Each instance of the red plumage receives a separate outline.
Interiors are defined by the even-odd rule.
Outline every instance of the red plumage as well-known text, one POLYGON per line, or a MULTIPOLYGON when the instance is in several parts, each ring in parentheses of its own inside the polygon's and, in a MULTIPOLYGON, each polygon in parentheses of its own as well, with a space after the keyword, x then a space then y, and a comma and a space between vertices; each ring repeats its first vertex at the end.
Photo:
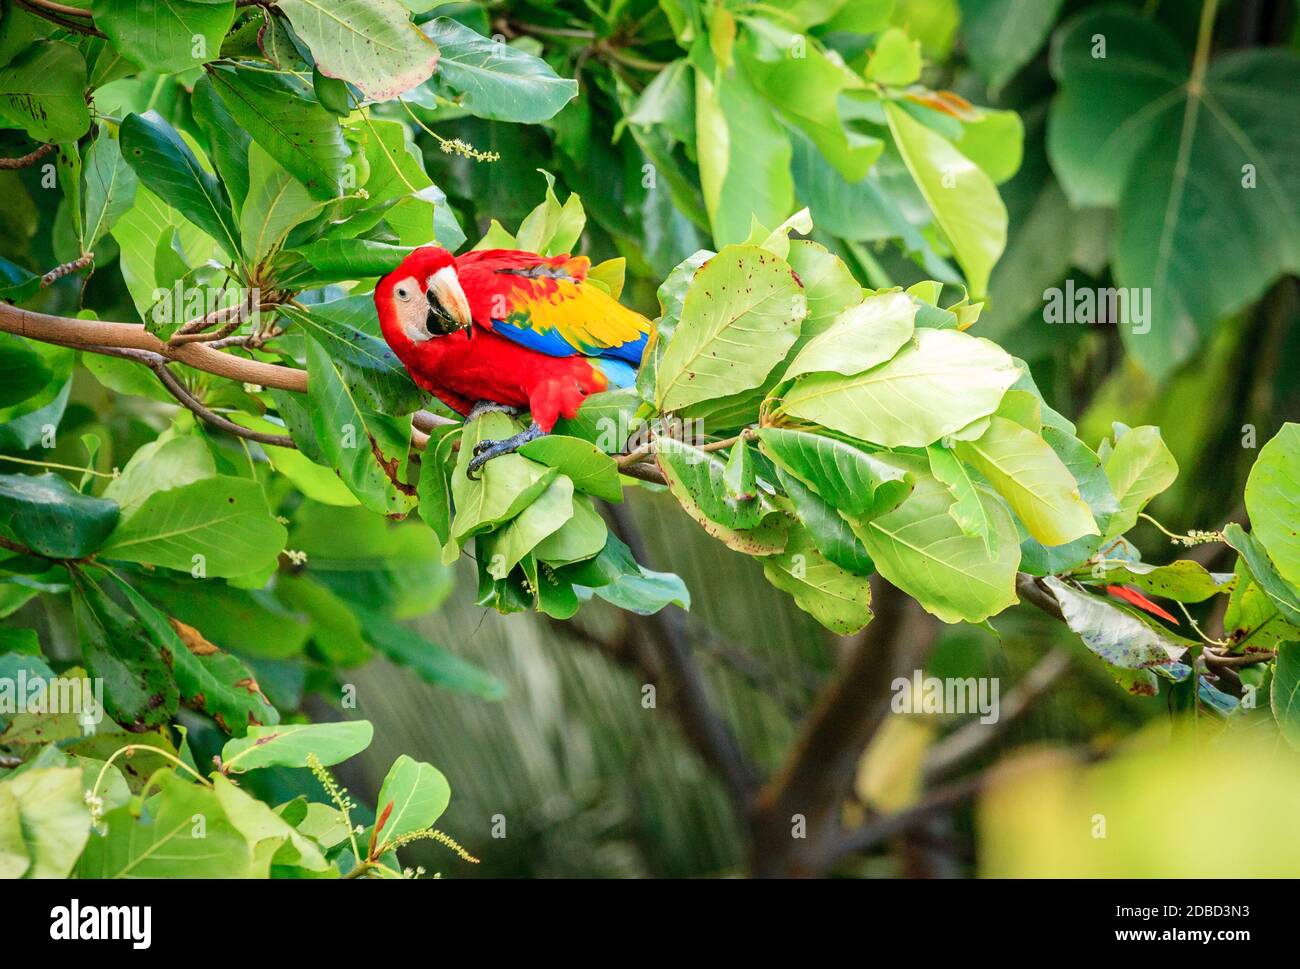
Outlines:
POLYGON ((611 373, 619 383, 638 360, 651 324, 586 280, 588 262, 584 257, 550 256, 511 250, 485 250, 454 257, 438 247, 419 248, 377 285, 374 297, 384 337, 417 383, 462 415, 480 400, 528 410, 541 430, 549 432, 559 417, 573 418, 586 397, 611 387, 611 373), (471 318, 472 326, 458 316, 457 307, 471 318), (423 328, 419 323, 427 303, 429 314, 423 328))

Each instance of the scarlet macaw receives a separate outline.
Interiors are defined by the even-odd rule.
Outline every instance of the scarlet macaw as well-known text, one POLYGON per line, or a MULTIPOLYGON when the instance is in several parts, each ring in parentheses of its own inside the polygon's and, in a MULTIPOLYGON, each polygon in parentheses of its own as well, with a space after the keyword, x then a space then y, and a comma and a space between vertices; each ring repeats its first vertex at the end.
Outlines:
POLYGON ((528 429, 506 440, 479 442, 467 471, 472 478, 489 459, 511 452, 550 431, 560 417, 573 418, 588 394, 632 385, 653 324, 588 281, 589 259, 565 255, 549 257, 517 250, 480 250, 454 257, 442 247, 418 248, 376 286, 374 297, 383 336, 418 385, 470 420, 484 409, 529 410, 533 421, 528 429))

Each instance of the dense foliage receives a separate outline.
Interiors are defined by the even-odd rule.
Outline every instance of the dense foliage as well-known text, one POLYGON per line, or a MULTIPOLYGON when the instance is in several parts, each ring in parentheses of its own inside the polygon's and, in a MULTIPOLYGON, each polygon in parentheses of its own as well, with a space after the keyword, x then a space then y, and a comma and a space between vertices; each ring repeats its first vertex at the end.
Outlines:
POLYGON ((834 634, 854 634, 873 620, 869 577, 879 575, 944 623, 986 624, 1024 599, 1060 617, 1127 694, 1176 691, 1183 706, 1300 739, 1300 508, 1300 424, 1283 424, 1255 456, 1243 497, 1250 524, 1174 535, 1183 546, 1224 543, 1237 554, 1222 573, 1191 559, 1145 562, 1133 533, 1180 472, 1159 428, 1114 408, 1082 429, 1048 403, 1071 378, 1060 356, 1016 335, 1072 267, 1149 297, 1145 313, 1107 319, 1127 361, 1100 396, 1124 404, 1121 380, 1182 380, 1178 366, 1242 330, 1232 319, 1300 264, 1294 157, 1300 66, 1282 49, 1210 56, 1216 4, 1207 2, 1189 53, 1174 28, 1123 6, 1083 10, 1054 32, 1049 63, 1057 91, 1044 120, 1030 84, 1062 3, 962 2, 968 70, 957 93, 944 75, 960 14, 953 1, 805 0, 784 6, 680 0, 580 4, 279 0, 274 5, 178 0, 168 3, 76 2, 83 15, 6 1, 0 25, 0 118, 6 155, 41 157, 0 173, 7 203, 0 267, 0 659, 5 681, 102 682, 104 723, 45 708, 5 713, 0 738, 0 873, 10 876, 398 875, 397 848, 426 837, 465 851, 432 827, 451 799, 446 779, 429 764, 398 757, 371 809, 354 804, 326 771, 371 743, 369 722, 309 723, 312 695, 355 710, 348 672, 379 654, 443 688, 492 702, 503 684, 406 623, 457 594, 503 613, 533 611, 564 622, 595 599, 642 616, 726 592, 646 568, 599 510, 633 490, 666 491, 712 538, 758 562, 767 581, 834 634), (593 282, 658 317, 636 388, 597 395, 553 433, 466 476, 473 445, 523 427, 501 412, 465 424, 413 384, 380 337, 370 291, 416 245, 591 253, 593 282), (1187 607, 1225 601, 1222 636, 1204 637, 1187 607), (452 589, 460 559, 473 560, 478 589, 452 589), (1123 163, 1093 164, 1098 145, 1111 142, 1123 163), (1242 238, 1231 244, 1208 230, 1232 224, 1242 238), (1021 84, 1019 112, 998 99, 1021 84), (1054 378, 1042 393, 1029 362, 1054 378))

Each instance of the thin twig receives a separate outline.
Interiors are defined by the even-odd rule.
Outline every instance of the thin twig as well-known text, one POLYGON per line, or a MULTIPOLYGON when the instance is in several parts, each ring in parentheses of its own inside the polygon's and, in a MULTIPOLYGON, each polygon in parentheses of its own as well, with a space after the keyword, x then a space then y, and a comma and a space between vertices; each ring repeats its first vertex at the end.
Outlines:
POLYGON ((51 143, 41 145, 28 154, 14 158, 0 158, 0 170, 15 170, 25 168, 35 164, 54 150, 55 146, 51 143))
POLYGON ((260 432, 245 428, 210 410, 188 391, 163 363, 152 368, 165 388, 184 406, 198 417, 215 427, 239 437, 263 444, 285 448, 295 449, 296 445, 290 436, 260 432))
POLYGON ((42 288, 48 287, 59 280, 91 265, 94 261, 94 253, 84 253, 76 259, 59 265, 42 275, 40 282, 42 288))

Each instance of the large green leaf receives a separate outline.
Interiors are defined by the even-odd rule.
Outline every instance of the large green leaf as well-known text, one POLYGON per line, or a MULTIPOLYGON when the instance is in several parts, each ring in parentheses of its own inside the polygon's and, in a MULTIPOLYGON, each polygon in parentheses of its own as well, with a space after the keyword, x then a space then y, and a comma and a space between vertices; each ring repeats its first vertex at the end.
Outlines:
POLYGON ((130 114, 123 120, 120 131, 121 150, 125 159, 145 186, 180 212, 217 242, 232 259, 240 254, 239 233, 228 198, 215 177, 204 169, 191 149, 162 117, 152 112, 146 115, 130 114))
POLYGON ((277 6, 287 16, 295 31, 309 47, 320 72, 328 77, 340 78, 357 87, 369 100, 387 100, 425 81, 439 62, 439 47, 410 22, 408 9, 398 0, 279 0, 277 6))
POLYGON ((1145 426, 1130 429, 1121 434, 1104 462, 1105 471, 1120 507, 1111 520, 1105 536, 1107 540, 1126 533, 1136 523, 1138 515, 1150 500, 1170 486, 1177 477, 1178 469, 1176 461, 1161 437, 1159 429, 1153 426, 1145 426))
POLYGON ((886 116, 901 155, 939 225, 943 229, 964 272, 972 295, 978 297, 985 293, 992 268, 1005 247, 1008 221, 1006 209, 991 178, 941 135, 918 121, 901 106, 891 102, 885 105, 886 116))
POLYGON ((1300 424, 1286 423, 1262 449, 1251 471, 1245 490, 1246 506, 1254 535, 1263 544, 1280 575, 1295 587, 1300 588, 1300 424))
POLYGON ((578 93, 577 81, 559 77, 545 61, 524 51, 487 38, 450 18, 439 17, 423 25, 423 30, 442 53, 432 85, 439 95, 455 102, 477 117, 521 123, 536 123, 549 120, 578 93))
POLYGON ((853 633, 867 624, 871 618, 869 581, 864 577, 847 571, 824 557, 807 531, 795 527, 791 532, 785 548, 781 553, 763 558, 764 574, 773 585, 790 594, 799 607, 810 614, 827 628, 841 635, 853 633))
MULTIPOLYGON (((1077 482, 1080 495, 1087 504, 1100 531, 1108 534, 1112 520, 1119 510, 1119 503, 1098 455, 1066 428, 1045 424, 1041 430, 1042 437, 1053 449, 1077 482)), ((1059 573, 1075 567, 1088 559, 1104 544, 1102 535, 1090 534, 1061 546, 1046 546, 1029 536, 1022 540, 1022 570, 1037 575, 1059 573)))
POLYGON ((531 442, 519 450, 522 455, 547 466, 556 468, 570 479, 577 490, 611 502, 622 502, 623 491, 616 462, 595 445, 580 439, 557 434, 552 434, 531 442))
POLYGON ((176 629, 157 608, 130 586, 123 583, 120 588, 130 607, 172 671, 181 699, 188 704, 207 713, 223 730, 235 736, 243 735, 249 725, 274 724, 279 721, 279 714, 262 693, 255 679, 243 662, 230 654, 216 649, 208 642, 184 642, 176 629))
POLYGON ((905 469, 862 448, 836 438, 787 429, 768 427, 758 431, 763 451, 782 468, 812 488, 837 510, 851 517, 865 518, 895 508, 911 490, 911 483, 905 469))
POLYGON ((848 521, 836 508, 798 478, 778 467, 777 472, 782 487, 793 504, 796 512, 818 550, 830 562, 855 576, 869 576, 874 570, 874 566, 864 546, 852 529, 848 521))
POLYGON ((213 790, 227 818, 243 837, 253 851, 254 861, 253 877, 268 877, 270 864, 294 866, 317 872, 324 871, 330 867, 318 845, 308 837, 301 833, 275 810, 245 791, 228 778, 218 775, 213 778, 213 790))
POLYGON ((1051 117, 1048 146, 1065 188, 1077 204, 1119 204, 1112 262, 1118 284, 1150 294, 1143 311, 1119 322, 1126 347, 1146 371, 1163 378, 1190 357, 1214 323, 1258 298, 1279 275, 1300 270, 1300 216, 1293 201, 1300 191, 1300 176, 1291 162, 1300 150, 1300 135, 1290 121, 1300 110, 1300 56, 1281 49, 1233 52, 1213 61, 1203 77, 1188 78, 1188 57, 1171 35, 1135 12, 1115 8, 1082 14, 1057 36, 1052 64, 1063 91, 1051 117), (1099 34, 1109 46, 1105 57, 1093 56, 1099 34))
POLYGON ((231 822, 214 790, 185 780, 173 772, 163 772, 158 779, 159 796, 146 803, 143 810, 127 805, 105 813, 102 828, 93 834, 77 867, 80 878, 246 878, 252 875, 252 851, 243 834, 231 822))
POLYGON ((297 768, 308 767, 308 756, 314 753, 324 766, 336 764, 355 755, 368 747, 373 737, 373 726, 367 719, 314 724, 287 724, 251 727, 246 737, 231 739, 221 748, 222 773, 243 773, 251 770, 275 766, 297 768))
POLYGON ((968 54, 973 64, 989 86, 996 91, 1001 88, 1029 62, 1045 42, 1063 4, 1062 0, 961 0, 962 28, 968 54))
POLYGON ((293 254, 301 256, 316 272, 312 280, 328 281, 358 279, 386 275, 394 270, 412 250, 408 247, 365 239, 327 239, 317 241, 292 250, 293 254))
MULTIPOLYGON (((77 48, 63 41, 40 41, 33 44, 0 71, 0 121, 25 129, 34 140, 51 143, 75 141, 89 129, 90 117, 85 96, 87 73, 84 57, 77 48)), ((15 12, 11 6, 6 12, 6 18, 13 16, 15 12)))
POLYGON ((259 571, 272 566, 285 546, 287 531, 268 511, 265 496, 256 480, 217 475, 153 494, 113 534, 102 552, 106 557, 164 567, 191 573, 197 577, 231 577, 259 571))
POLYGON ((376 800, 376 814, 386 816, 377 841, 381 846, 406 834, 431 828, 446 809, 450 801, 451 789, 444 775, 431 765, 417 761, 404 754, 398 757, 385 777, 376 800))
POLYGON ((1300 626, 1300 591, 1281 578, 1263 546, 1255 536, 1247 532, 1235 523, 1230 523, 1224 530, 1225 539, 1229 545, 1241 554, 1255 583, 1286 622, 1293 626, 1300 626))
POLYGON ((744 496, 734 496, 726 484, 726 460, 716 451, 707 451, 668 437, 656 439, 656 456, 675 495, 682 491, 689 495, 691 502, 713 521, 728 529, 743 530, 755 528, 772 509, 769 503, 755 494, 744 496))
POLYGON ((52 558, 78 558, 91 554, 101 547, 117 525, 119 514, 118 504, 111 500, 83 495, 57 475, 46 473, 39 475, 0 475, 0 524, 20 542, 37 553, 52 558))
POLYGON ((316 442, 323 456, 363 505, 380 514, 403 516, 416 506, 415 488, 404 478, 410 443, 410 424, 366 409, 346 380, 343 366, 331 356, 322 344, 313 338, 307 341, 307 358, 312 419, 316 442))
POLYGON ((830 325, 804 345, 785 373, 783 379, 791 379, 806 373, 833 372, 851 376, 872 368, 890 359, 912 337, 917 307, 905 293, 895 292, 873 296, 839 314, 830 325))
POLYGON ((1101 534, 1090 510, 1082 498, 1075 478, 1049 445, 1041 436, 1006 418, 993 415, 987 430, 975 441, 956 441, 957 455, 979 470, 1008 503, 1032 536, 1045 545, 1061 545, 1086 535, 1101 534))
POLYGON ((379 334, 373 300, 369 293, 314 305, 304 309, 292 306, 282 307, 285 315, 328 352, 340 376, 361 407, 390 416, 403 415, 421 407, 426 399, 395 354, 379 334))
POLYGON ((1055 577, 1048 576, 1043 581, 1061 606, 1066 622, 1088 647, 1108 664, 1130 670, 1166 666, 1179 659, 1186 651, 1176 637, 1159 631, 1112 601, 1083 592, 1055 577))
POLYGON ((21 844, 10 843, 6 846, 11 853, 21 850, 28 863, 22 867, 27 878, 67 878, 75 866, 90 833, 91 819, 85 803, 82 770, 72 767, 32 767, 0 783, 0 814, 9 810, 9 838, 13 837, 12 818, 17 815, 21 844))
POLYGON ((252 144, 249 153, 249 188, 240 212, 240 232, 243 254, 255 265, 280 248, 289 232, 295 227, 315 215, 321 206, 311 198, 305 186, 279 164, 259 145, 252 144))
POLYGON ((117 722, 125 726, 157 726, 168 722, 177 709, 179 696, 177 687, 157 641, 139 618, 116 603, 89 577, 77 572, 72 598, 73 613, 87 673, 103 683, 105 711, 117 722))
POLYGON ((97 242, 133 204, 137 181, 134 171, 125 161, 118 140, 103 131, 87 150, 84 169, 85 191, 84 249, 92 252, 97 242))
POLYGON ((502 580, 542 541, 559 530, 573 515, 573 484, 567 476, 558 473, 550 481, 546 488, 539 494, 511 520, 489 535, 480 537, 476 546, 477 555, 492 578, 502 580))
POLYGON ((786 354, 798 335, 800 320, 807 314, 801 286, 788 265, 768 251, 752 245, 728 246, 702 266, 691 280, 675 330, 659 363, 655 395, 659 409, 667 411, 757 387, 786 354))
POLYGON ((465 426, 452 479, 452 493, 456 510, 451 536, 458 542, 511 519, 547 489, 559 472, 517 454, 503 455, 486 463, 477 479, 468 478, 466 470, 476 444, 484 440, 502 440, 518 432, 519 424, 501 412, 488 412, 465 426))
POLYGON ((739 71, 715 72, 711 64, 696 65, 696 139, 700 181, 715 243, 719 247, 747 239, 753 219, 767 226, 779 224, 794 208, 793 180, 790 171, 792 144, 770 105, 752 88, 739 71))
POLYGON ((198 434, 164 434, 144 444, 135 451, 126 465, 104 490, 103 497, 116 501, 120 507, 123 520, 128 520, 145 501, 157 492, 183 486, 216 475, 215 463, 202 437, 198 434))
POLYGON ((980 496, 993 529, 992 553, 981 538, 967 535, 951 513, 954 499, 945 486, 927 471, 923 458, 897 458, 916 481, 914 491, 895 510, 865 522, 852 523, 881 575, 916 599, 929 612, 946 622, 981 622, 1017 602, 1015 584, 1019 555, 1018 537, 1012 518, 996 496, 982 490, 980 496))
POLYGON ((135 0, 129 4, 116 0, 93 0, 94 21, 128 60, 147 71, 161 74, 178 73, 215 59, 219 56, 223 39, 234 21, 235 0, 135 0))
POLYGON ((1273 674, 1270 697, 1271 708, 1280 731, 1292 746, 1300 748, 1300 641, 1280 644, 1273 674))
POLYGON ((829 372, 802 376, 780 402, 782 411, 879 445, 924 447, 994 412, 1007 389, 1021 376, 1021 368, 997 345, 955 330, 920 328, 892 360, 851 378, 829 372))
POLYGON ((307 95, 307 85, 298 78, 246 68, 222 68, 209 69, 208 77, 217 95, 235 121, 277 161, 303 183, 314 198, 327 199, 339 196, 343 192, 345 171, 350 155, 337 119, 307 95))

